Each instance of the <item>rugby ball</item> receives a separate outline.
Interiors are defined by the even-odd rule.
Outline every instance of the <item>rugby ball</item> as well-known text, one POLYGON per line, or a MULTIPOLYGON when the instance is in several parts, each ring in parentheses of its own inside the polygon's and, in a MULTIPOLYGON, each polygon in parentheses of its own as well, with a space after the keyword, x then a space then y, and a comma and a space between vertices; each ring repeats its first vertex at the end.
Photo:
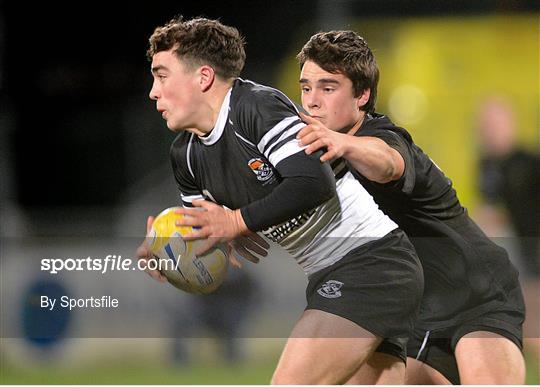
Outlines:
POLYGON ((216 290, 223 282, 227 274, 229 261, 227 255, 227 245, 219 244, 210 251, 200 256, 196 256, 194 252, 200 244, 204 243, 204 240, 195 240, 187 241, 182 237, 193 230, 190 226, 176 226, 175 222, 184 216, 174 212, 178 207, 172 207, 164 210, 157 216, 147 237, 150 250, 155 259, 156 268, 167 278, 169 283, 186 292, 200 294, 208 294, 216 290))

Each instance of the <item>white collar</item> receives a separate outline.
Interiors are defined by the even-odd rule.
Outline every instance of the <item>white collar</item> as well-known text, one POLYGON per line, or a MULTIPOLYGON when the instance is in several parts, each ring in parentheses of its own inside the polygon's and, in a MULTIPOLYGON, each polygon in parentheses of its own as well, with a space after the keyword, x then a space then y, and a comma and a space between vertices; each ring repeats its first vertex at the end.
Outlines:
POLYGON ((225 97, 220 109, 220 111, 215 125, 208 135, 204 136, 198 136, 202 143, 207 146, 215 144, 219 140, 223 133, 227 120, 230 108, 230 98, 232 90, 232 87, 231 87, 225 97))

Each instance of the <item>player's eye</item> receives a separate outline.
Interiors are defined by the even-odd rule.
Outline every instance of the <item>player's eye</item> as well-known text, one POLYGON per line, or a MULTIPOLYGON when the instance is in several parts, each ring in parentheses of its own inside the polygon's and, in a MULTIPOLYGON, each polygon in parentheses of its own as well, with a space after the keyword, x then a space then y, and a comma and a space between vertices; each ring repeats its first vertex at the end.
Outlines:
POLYGON ((302 87, 301 89, 303 93, 306 93, 310 91, 310 88, 308 87, 302 87))
POLYGON ((330 87, 326 87, 322 90, 326 93, 330 93, 334 91, 335 89, 330 87))

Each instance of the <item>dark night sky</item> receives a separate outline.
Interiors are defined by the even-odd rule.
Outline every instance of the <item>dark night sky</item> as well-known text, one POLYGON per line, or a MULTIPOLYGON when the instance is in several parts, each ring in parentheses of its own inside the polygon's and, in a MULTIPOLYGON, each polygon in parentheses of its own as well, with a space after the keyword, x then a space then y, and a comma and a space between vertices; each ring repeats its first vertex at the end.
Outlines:
MULTIPOLYGON (((7 3, 4 7, 5 36, 4 65, 4 86, 14 111, 16 126, 9 137, 14 168, 16 196, 22 206, 115 204, 124 186, 128 184, 124 133, 116 128, 120 127, 122 105, 134 95, 141 95, 149 90, 151 80, 145 55, 148 37, 157 25, 162 25, 176 15, 218 17, 225 23, 236 26, 246 37, 248 58, 257 58, 247 62, 243 75, 247 77, 254 73, 266 75, 281 51, 287 47, 289 34, 293 34, 296 24, 291 20, 302 20, 296 13, 306 1, 282 2, 282 6, 295 4, 291 11, 283 13, 283 9, 267 1, 253 1, 237 7, 228 2, 207 2, 202 6, 197 2, 178 2, 164 2, 150 7, 136 2, 126 7, 112 7, 113 2, 93 2, 63 5, 55 5, 49 2, 32 4, 32 12, 27 12, 26 3, 7 3)), ((270 79, 258 76, 257 81, 266 82, 270 79)), ((162 157, 154 159, 156 163, 164 161, 162 157)))
MULTIPOLYGON (((296 30, 312 23, 317 14, 316 1, 303 0, 257 1, 179 1, 131 2, 122 7, 112 1, 73 2, 69 3, 12 1, 1 3, 0 13, 4 26, 2 86, 1 97, 11 107, 10 116, 13 127, 7 136, 12 160, 15 196, 22 206, 117 204, 124 186, 130 183, 130 167, 126 161, 126 133, 115 129, 122 125, 121 111, 133 96, 141 96, 149 90, 151 80, 145 55, 148 37, 157 25, 162 25, 177 14, 215 18, 238 28, 246 36, 248 57, 243 76, 262 83, 271 83, 274 66, 288 48, 296 30), (109 190, 102 189, 103 182, 107 182, 109 190)), ((443 2, 390 0, 386 1, 363 0, 355 2, 347 1, 353 14, 363 17, 387 15, 426 15, 538 10, 537 2, 529 0, 481 0, 473 2, 461 0, 443 2)), ((166 158, 166 151, 152 162, 146 163, 149 169, 166 158)), ((345 3, 337 0, 333 4, 345 3)))

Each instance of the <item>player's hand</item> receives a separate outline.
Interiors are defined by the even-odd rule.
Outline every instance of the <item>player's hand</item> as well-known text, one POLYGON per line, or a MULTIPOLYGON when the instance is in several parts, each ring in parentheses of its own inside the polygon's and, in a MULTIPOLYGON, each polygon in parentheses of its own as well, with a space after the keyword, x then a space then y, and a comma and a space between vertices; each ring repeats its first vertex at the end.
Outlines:
MULTIPOLYGON (((142 244, 137 248, 136 254, 138 261, 145 261, 144 267, 146 267, 145 272, 149 274, 155 280, 162 283, 167 282, 166 277, 162 275, 160 271, 156 269, 152 270, 148 269, 148 262, 155 259, 151 253, 147 242, 147 238, 145 238, 142 244)), ((147 220, 147 236, 150 231, 155 217, 149 216, 147 220)))
POLYGON ((257 255, 265 258, 268 254, 267 250, 271 247, 266 240, 256 233, 250 231, 228 243, 231 248, 229 252, 229 260, 234 267, 241 268, 242 266, 241 261, 237 258, 242 258, 257 264, 261 260, 257 255))
POLYGON ((183 236, 186 240, 201 239, 206 239, 202 245, 195 251, 195 255, 201 255, 205 253, 218 243, 226 243, 249 231, 241 215, 240 210, 230 210, 207 200, 194 200, 193 205, 197 208, 183 208, 175 210, 175 213, 185 215, 176 221, 176 226, 191 226, 197 229, 183 236))
POLYGON ((332 160, 336 158, 342 157, 345 151, 347 143, 347 136, 341 133, 330 130, 323 124, 314 118, 300 112, 300 117, 307 125, 297 135, 297 139, 299 139, 302 145, 308 145, 304 152, 309 155, 320 149, 322 149, 324 153, 320 158, 321 162, 332 160))

